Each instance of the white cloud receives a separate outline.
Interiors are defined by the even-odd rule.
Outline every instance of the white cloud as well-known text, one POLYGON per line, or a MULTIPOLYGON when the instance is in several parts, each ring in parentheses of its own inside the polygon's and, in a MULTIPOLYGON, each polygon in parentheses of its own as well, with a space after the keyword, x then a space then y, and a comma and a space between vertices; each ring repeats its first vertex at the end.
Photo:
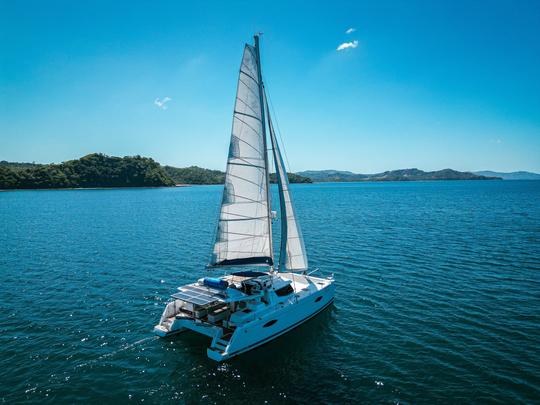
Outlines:
POLYGON ((162 101, 158 98, 155 99, 154 104, 159 108, 163 110, 165 110, 169 107, 165 104, 172 100, 170 97, 164 97, 162 101))
POLYGON ((357 48, 359 43, 357 42, 359 41, 355 40, 351 42, 345 42, 341 44, 337 47, 337 51, 341 51, 350 48, 357 48))
POLYGON ((345 34, 350 34, 356 31, 356 28, 352 28, 352 27, 350 28, 345 31, 347 33, 345 34))

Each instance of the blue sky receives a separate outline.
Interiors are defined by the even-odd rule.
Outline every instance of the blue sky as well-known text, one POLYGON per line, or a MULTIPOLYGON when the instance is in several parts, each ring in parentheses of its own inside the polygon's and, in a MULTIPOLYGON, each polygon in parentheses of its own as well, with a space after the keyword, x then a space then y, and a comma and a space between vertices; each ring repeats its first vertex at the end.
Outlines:
POLYGON ((0 1, 0 161, 61 162, 96 151, 119 156, 141 154, 166 164, 224 169, 227 152, 238 69, 243 45, 257 31, 265 32, 262 41, 263 72, 277 116, 292 171, 333 168, 365 173, 409 167, 432 170, 450 167, 459 170, 540 170, 540 3, 536 1, 305 2, 268 2, 92 1, 0 1), (338 51, 339 44, 358 44, 338 51), (158 106, 167 96, 170 100, 158 106))

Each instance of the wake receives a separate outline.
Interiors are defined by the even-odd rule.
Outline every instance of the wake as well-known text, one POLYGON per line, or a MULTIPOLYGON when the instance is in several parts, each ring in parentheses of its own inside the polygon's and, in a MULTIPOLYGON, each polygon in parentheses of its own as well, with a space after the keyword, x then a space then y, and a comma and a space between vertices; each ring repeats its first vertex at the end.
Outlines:
POLYGON ((150 336, 139 340, 135 342, 126 344, 117 350, 111 352, 100 356, 96 359, 81 363, 75 366, 74 369, 78 369, 93 365, 100 362, 104 360, 112 357, 120 353, 131 349, 141 345, 152 340, 160 339, 156 336, 150 336))

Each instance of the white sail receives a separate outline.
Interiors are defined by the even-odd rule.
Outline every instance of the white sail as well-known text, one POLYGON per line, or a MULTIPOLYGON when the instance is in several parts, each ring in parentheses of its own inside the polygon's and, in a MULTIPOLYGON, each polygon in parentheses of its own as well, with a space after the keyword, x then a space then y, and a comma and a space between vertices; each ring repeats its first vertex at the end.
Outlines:
POLYGON ((273 265, 273 257, 271 245, 271 234, 267 176, 268 176, 264 119, 264 112, 261 105, 260 78, 257 49, 246 44, 240 69, 231 136, 224 188, 219 221, 210 266, 231 265, 273 265))
POLYGON ((286 170, 272 124, 268 107, 268 103, 266 103, 266 108, 271 142, 272 146, 280 197, 281 223, 281 230, 280 267, 284 266, 286 270, 295 271, 302 271, 308 269, 308 261, 300 226, 297 220, 289 187, 289 182, 286 170))

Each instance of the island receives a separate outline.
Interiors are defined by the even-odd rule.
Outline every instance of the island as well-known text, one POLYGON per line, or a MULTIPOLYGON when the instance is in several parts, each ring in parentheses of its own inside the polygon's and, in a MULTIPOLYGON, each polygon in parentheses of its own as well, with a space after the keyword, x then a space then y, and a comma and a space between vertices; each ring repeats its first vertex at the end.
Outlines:
POLYGON ((540 180, 540 174, 526 171, 505 172, 483 171, 478 171, 473 174, 491 177, 499 177, 505 180, 540 180))
MULTIPOLYGON (((146 187, 168 187, 184 185, 204 185, 223 184, 225 180, 224 171, 207 169, 196 166, 180 168, 167 165, 163 166, 151 158, 138 156, 115 157, 99 153, 93 153, 80 158, 56 164, 23 163, 0 161, 0 189, 51 189, 76 188, 146 187)), ((363 174, 334 170, 304 171, 296 173, 288 173, 290 183, 337 182, 394 181, 470 180, 500 180, 505 176, 486 175, 496 172, 469 173, 448 169, 436 171, 424 171, 414 168, 388 171, 374 174, 363 174)), ((276 183, 276 173, 270 173, 269 178, 272 183, 276 183)))
POLYGON ((90 188, 113 187, 151 187, 174 186, 174 181, 168 176, 160 165, 152 159, 139 156, 114 157, 99 153, 93 153, 79 159, 67 161, 59 164, 37 164, 0 162, 0 189, 39 189, 62 188, 90 188))
POLYGON ((501 177, 480 175, 467 172, 462 172, 450 169, 445 169, 437 171, 423 171, 416 168, 406 169, 387 171, 381 173, 371 174, 360 174, 347 171, 330 170, 312 171, 303 171, 298 173, 299 175, 310 178, 313 182, 349 182, 372 181, 416 181, 449 180, 501 180, 501 177))
MULTIPOLYGON (((14 162, 0 161, 0 189, 51 189, 74 188, 102 188, 125 187, 171 187, 177 185, 201 185, 224 184, 225 175, 223 171, 206 169, 195 166, 180 168, 169 166, 162 166, 157 162, 150 158, 138 156, 114 157, 99 153, 93 153, 77 159, 55 164, 18 163, 14 162)), ((289 179, 291 183, 311 183, 311 179, 289 172, 289 179)), ((269 175, 271 181, 275 182, 275 173, 269 175)))

